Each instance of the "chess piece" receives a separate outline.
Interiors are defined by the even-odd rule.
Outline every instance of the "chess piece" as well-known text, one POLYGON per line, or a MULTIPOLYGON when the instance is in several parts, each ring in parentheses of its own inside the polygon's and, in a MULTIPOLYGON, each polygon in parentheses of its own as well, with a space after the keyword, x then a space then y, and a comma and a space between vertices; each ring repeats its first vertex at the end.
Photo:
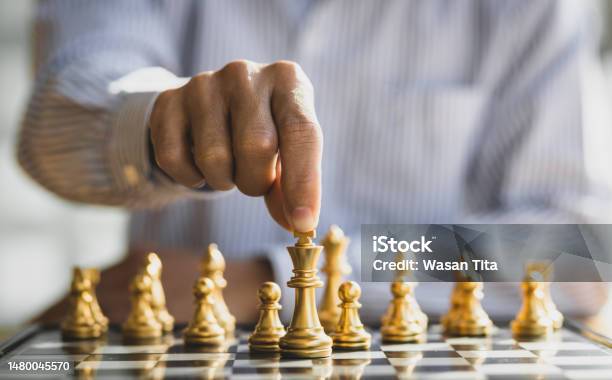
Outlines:
POLYGON ((528 337, 541 337, 549 335, 553 330, 553 321, 549 316, 544 304, 544 293, 543 291, 544 283, 539 283, 534 281, 526 280, 521 285, 523 293, 523 304, 516 317, 511 323, 511 328, 512 332, 515 336, 528 337))
POLYGON ((327 279, 318 312, 320 321, 326 333, 330 333, 334 331, 337 325, 340 315, 340 310, 338 306, 340 302, 338 298, 338 289, 342 281, 343 276, 347 275, 351 272, 351 268, 346 259, 346 249, 350 240, 345 237, 343 231, 336 225, 332 225, 321 243, 324 248, 325 263, 321 270, 326 275, 327 279))
POLYGON ((91 292, 92 300, 91 305, 93 317, 100 326, 103 332, 108 331, 109 320, 103 313, 97 298, 96 292, 96 288, 100 281, 100 273, 98 269, 92 268, 82 269, 86 278, 88 278, 91 284, 91 292))
MULTIPOLYGON (((411 278, 413 280, 412 271, 409 269, 395 271, 393 282, 410 282, 416 286, 417 282, 411 282, 411 278)), ((385 325, 393 308, 393 304, 391 302, 383 315, 382 314, 381 321, 381 326, 385 325)), ((397 252, 393 260, 398 263, 403 261, 407 259, 406 254, 401 252, 397 252)), ((425 325, 425 330, 427 326, 427 317, 422 313, 422 319, 425 325)), ((416 303, 416 298, 414 298, 414 303, 416 303)))
POLYGON ((104 333, 104 327, 96 320, 92 306, 93 300, 92 293, 93 289, 91 281, 83 269, 78 268, 74 268, 69 298, 68 312, 61 325, 62 336, 66 338, 87 339, 99 338, 104 333))
POLYGON ((428 327, 428 318, 426 314, 422 311, 416 299, 415 293, 415 289, 419 284, 416 282, 409 282, 410 286, 412 286, 412 290, 410 292, 407 297, 410 304, 410 308, 416 315, 423 332, 426 332, 428 327))
POLYGON ((215 301, 214 306, 214 311, 217 321, 228 335, 234 334, 236 319, 230 312, 223 297, 223 289, 227 286, 227 282, 224 277, 224 273, 226 265, 224 257, 215 243, 209 245, 202 259, 201 266, 201 273, 203 277, 207 277, 211 279, 215 286, 212 294, 215 301))
POLYGON ((194 292, 196 307, 193 318, 184 332, 185 344, 202 345, 221 345, 225 339, 225 332, 216 319, 214 312, 214 304, 216 300, 213 295, 215 286, 213 281, 209 278, 205 277, 200 277, 197 281, 194 287, 194 292))
POLYGON ((151 294, 153 281, 149 275, 144 273, 139 273, 133 280, 130 287, 132 302, 132 308, 127 318, 122 327, 124 337, 130 339, 147 339, 162 337, 163 328, 162 324, 158 321, 152 307, 152 296, 151 294))
POLYGON ((385 319, 385 323, 381 328, 381 333, 383 341, 401 343, 421 341, 426 330, 426 322, 423 321, 423 314, 415 300, 413 294, 414 287, 412 283, 397 281, 391 284, 391 289, 393 297, 385 319))
POLYGON ((447 334, 451 335, 466 336, 480 336, 492 334, 493 329, 493 324, 480 303, 483 296, 482 290, 483 286, 481 282, 469 282, 465 281, 456 283, 459 301, 456 311, 452 317, 446 320, 445 330, 447 334))
POLYGON ((295 304, 292 319, 286 335, 281 338, 279 344, 281 351, 281 355, 286 357, 317 358, 327 357, 331 355, 332 339, 326 335, 320 323, 316 309, 315 288, 321 287, 322 283, 316 274, 317 273, 316 264, 323 247, 314 245, 312 241, 315 234, 313 230, 309 233, 294 233, 298 240, 295 246, 287 247, 293 264, 293 275, 287 285, 295 290, 295 304))
POLYGON ((371 336, 365 329, 360 319, 358 312, 361 305, 358 301, 361 294, 361 290, 358 284, 352 281, 348 281, 339 286, 338 292, 338 296, 341 302, 340 306, 341 312, 337 326, 332 336, 334 349, 363 350, 369 349, 371 342, 371 336))
POLYGON ((526 278, 532 281, 540 282, 542 283, 543 301, 548 317, 553 321, 553 329, 559 329, 562 327, 564 318, 557 308, 552 299, 550 290, 553 271, 552 263, 547 260, 542 260, 540 261, 535 261, 529 262, 526 266, 526 278))
POLYGON ((544 302, 544 307, 547 313, 549 318, 553 321, 553 329, 556 330, 560 329, 563 325, 564 318, 561 312, 557 308, 552 299, 550 288, 551 286, 551 282, 544 282, 542 289, 544 297, 543 304, 544 302))
POLYGON ((457 319, 457 315, 461 307, 462 295, 460 286, 460 282, 456 282, 452 290, 450 298, 451 300, 451 304, 449 309, 447 313, 440 318, 440 324, 445 331, 448 328, 449 322, 457 319))
POLYGON ((163 331, 167 333, 171 332, 174 327, 174 318, 169 313, 166 307, 166 301, 165 294, 161 280, 162 264, 158 255, 154 253, 149 253, 146 258, 145 272, 148 274, 152 281, 151 290, 151 305, 157 320, 161 323, 163 331))
POLYGON ((280 338, 286 334, 285 330, 280 320, 279 316, 281 291, 280 287, 275 282, 265 282, 260 288, 258 292, 258 297, 260 301, 260 313, 259 320, 253 332, 248 341, 250 350, 257 352, 280 352, 279 343, 280 338))

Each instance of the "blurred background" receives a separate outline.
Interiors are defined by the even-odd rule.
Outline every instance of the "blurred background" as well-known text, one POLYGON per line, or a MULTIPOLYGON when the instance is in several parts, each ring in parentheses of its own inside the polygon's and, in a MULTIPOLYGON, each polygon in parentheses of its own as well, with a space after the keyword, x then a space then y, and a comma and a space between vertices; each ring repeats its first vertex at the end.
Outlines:
MULTIPOLYGON (((2 181, 0 194, 0 339, 44 309, 68 289, 71 267, 77 265, 105 267, 119 261, 124 254, 126 213, 116 209, 69 204, 57 198, 33 183, 18 167, 15 158, 15 141, 21 116, 32 84, 30 22, 35 4, 34 0, 0 1, 0 81, 3 89, 0 93, 0 177, 2 181)), ((607 80, 606 87, 612 92, 612 22, 612 2, 603 0, 600 4, 603 26, 602 56, 607 80)))
POLYGON ((34 0, 0 1, 0 81, 3 89, 0 93, 0 176, 1 180, 0 197, 0 336, 38 313, 67 291, 69 284, 72 265, 77 264, 88 266, 107 266, 119 260, 124 251, 127 214, 117 209, 76 205, 65 202, 34 184, 17 165, 15 158, 15 141, 22 113, 29 94, 32 81, 30 21, 35 4, 34 0))

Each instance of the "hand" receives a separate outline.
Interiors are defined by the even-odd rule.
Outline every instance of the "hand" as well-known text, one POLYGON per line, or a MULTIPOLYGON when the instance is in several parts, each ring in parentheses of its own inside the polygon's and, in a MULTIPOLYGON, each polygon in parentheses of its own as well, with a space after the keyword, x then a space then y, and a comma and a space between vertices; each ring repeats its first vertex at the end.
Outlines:
POLYGON ((157 165, 169 176, 179 183, 192 188, 201 187, 205 183, 214 190, 229 190, 236 186, 242 193, 252 196, 264 196, 270 214, 282 227, 302 232, 314 229, 318 222, 320 208, 322 135, 315 112, 313 87, 307 76, 297 64, 285 60, 266 65, 245 61, 233 61, 218 71, 198 74, 182 87, 161 93, 155 103, 150 120, 151 138, 157 165))

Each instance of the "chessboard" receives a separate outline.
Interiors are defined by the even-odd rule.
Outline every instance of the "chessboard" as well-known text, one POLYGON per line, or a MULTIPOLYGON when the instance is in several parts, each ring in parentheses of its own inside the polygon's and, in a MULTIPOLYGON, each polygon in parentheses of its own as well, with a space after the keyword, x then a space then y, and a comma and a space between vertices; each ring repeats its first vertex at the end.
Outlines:
POLYGON ((566 325, 546 340, 522 341, 514 339, 508 329, 499 327, 488 337, 447 337, 442 334, 440 326, 434 325, 429 329, 425 340, 420 343, 396 344, 381 344, 380 334, 372 329, 373 343, 368 351, 334 351, 329 359, 285 359, 276 354, 251 354, 247 343, 248 329, 237 329, 235 336, 222 347, 208 348, 191 347, 183 343, 181 331, 184 326, 176 326, 175 333, 154 341, 135 343, 123 342, 120 327, 111 325, 105 339, 68 341, 62 340, 60 330, 52 326, 32 326, 0 346, 0 378, 61 378, 184 379, 188 378, 275 379, 281 378, 418 379, 612 379, 612 351, 609 340, 598 341, 586 335, 569 320, 566 325), (67 363, 58 370, 44 370, 45 363, 67 363))

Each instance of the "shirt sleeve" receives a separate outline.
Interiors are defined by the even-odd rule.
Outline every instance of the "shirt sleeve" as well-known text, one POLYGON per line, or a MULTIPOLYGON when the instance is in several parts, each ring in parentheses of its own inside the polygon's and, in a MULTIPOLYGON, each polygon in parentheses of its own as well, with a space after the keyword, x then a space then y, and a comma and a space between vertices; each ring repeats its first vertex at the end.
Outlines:
POLYGON ((59 0, 39 2, 35 18, 35 45, 36 79, 34 89, 21 128, 18 151, 18 158, 21 165, 32 178, 51 191, 69 200, 91 203, 132 207, 148 207, 162 205, 195 192, 174 183, 166 178, 150 161, 147 128, 148 115, 159 91, 182 85, 186 81, 172 74, 181 71, 177 57, 182 56, 178 48, 180 37, 171 23, 181 19, 187 2, 136 1, 93 1, 59 0))
MULTIPOLYGON (((598 46, 597 19, 585 2, 559 1, 496 3, 498 4, 490 23, 495 26, 488 35, 488 59, 483 57, 483 79, 490 84, 491 100, 482 133, 474 143, 476 147, 466 179, 466 187, 468 216, 461 222, 474 223, 556 223, 602 222, 601 216, 610 215, 610 176, 602 163, 609 155, 595 155, 592 149, 602 144, 592 142, 593 133, 610 127, 602 125, 606 117, 598 114, 599 124, 593 122, 592 99, 597 97, 597 88, 589 87, 600 68, 597 53, 598 46)), ((608 146, 612 139, 606 137, 608 146)))

